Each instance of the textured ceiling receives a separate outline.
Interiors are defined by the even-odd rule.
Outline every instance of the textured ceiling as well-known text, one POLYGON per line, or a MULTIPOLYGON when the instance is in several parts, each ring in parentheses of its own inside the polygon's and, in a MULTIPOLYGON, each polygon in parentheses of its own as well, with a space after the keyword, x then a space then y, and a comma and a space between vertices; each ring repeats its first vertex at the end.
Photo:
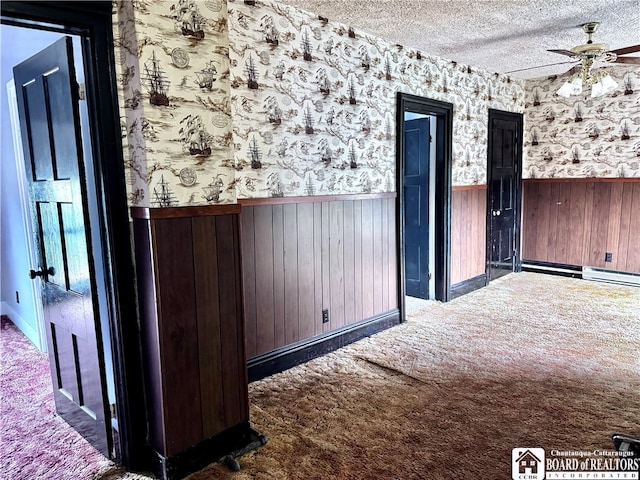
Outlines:
POLYGON ((586 37, 579 25, 595 21, 602 22, 593 42, 609 44, 610 50, 640 44, 640 0, 416 0, 284 0, 287 4, 347 25, 403 46, 494 72, 509 73, 516 78, 532 78, 563 73, 572 67, 571 58, 545 51, 549 49, 568 49, 586 42, 586 37), (569 62, 561 65, 543 66, 559 62, 569 62))

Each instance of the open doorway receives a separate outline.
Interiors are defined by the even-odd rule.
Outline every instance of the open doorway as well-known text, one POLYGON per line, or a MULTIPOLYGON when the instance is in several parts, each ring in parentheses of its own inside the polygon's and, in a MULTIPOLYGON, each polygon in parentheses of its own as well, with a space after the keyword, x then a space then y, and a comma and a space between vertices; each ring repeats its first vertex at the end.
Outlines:
MULTIPOLYGON (((33 310, 39 313, 37 345, 46 344, 51 366, 53 390, 57 413, 98 450, 110 458, 117 458, 117 416, 112 344, 107 303, 108 290, 105 261, 108 248, 103 239, 93 168, 91 133, 86 95, 81 94, 86 83, 81 36, 19 26, 2 25, 3 40, 14 46, 11 55, 3 55, 3 63, 9 60, 13 78, 8 83, 8 106, 12 114, 12 131, 16 156, 16 182, 22 186, 19 207, 25 229, 30 261, 22 273, 32 280, 33 310)), ((4 252, 14 258, 12 252, 4 252)))
MULTIPOLYGON (((31 290, 31 295, 20 295, 23 307, 28 301, 33 309, 41 299, 45 284, 66 286, 72 297, 80 290, 89 292, 89 310, 96 312, 97 361, 104 402, 99 409, 89 407, 89 388, 80 387, 82 380, 93 378, 78 362, 68 375, 66 385, 74 385, 75 393, 60 387, 61 370, 53 375, 53 385, 63 397, 72 397, 89 419, 101 421, 107 433, 95 446, 107 456, 134 468, 137 460, 142 461, 146 431, 139 353, 139 336, 136 319, 134 279, 119 124, 117 115, 110 2, 18 2, 6 1, 1 3, 3 38, 6 28, 22 38, 3 39, 2 66, 3 80, 14 72, 12 67, 27 65, 36 53, 48 49, 47 45, 60 44, 69 55, 67 61, 59 66, 47 67, 31 81, 23 79, 16 89, 18 106, 38 109, 53 127, 48 134, 37 134, 38 125, 21 123, 21 133, 34 128, 33 137, 50 143, 49 148, 59 158, 67 157, 56 149, 71 145, 83 152, 80 179, 82 195, 79 203, 85 214, 71 216, 71 201, 53 198, 34 209, 24 207, 25 191, 20 192, 17 179, 34 178, 32 166, 31 176, 24 174, 24 160, 16 161, 14 152, 2 159, 3 180, 15 182, 16 192, 8 202, 3 193, 3 253, 12 257, 11 262, 4 258, 2 273, 26 279, 28 287, 21 286, 17 292, 31 290), (90 281, 79 275, 73 250, 66 261, 53 255, 54 260, 62 262, 53 270, 40 259, 34 263, 32 258, 19 265, 12 245, 5 241, 16 229, 23 237, 23 246, 30 243, 37 252, 57 237, 43 232, 48 227, 66 229, 71 235, 67 246, 78 238, 79 227, 86 232, 85 246, 89 249, 90 281), (50 111, 58 106, 58 102, 49 100, 52 89, 60 87, 65 64, 73 72, 66 83, 73 92, 70 104, 75 116, 70 131, 75 140, 54 142, 55 131, 61 134, 62 125, 50 111), (44 218, 43 211, 49 211, 59 222, 39 222, 40 236, 30 241, 28 228, 16 228, 31 223, 31 218, 44 218), (7 52, 17 53, 37 37, 44 43, 18 57, 10 56, 7 52), (24 101, 26 88, 43 96, 47 101, 24 101), (5 230, 5 217, 18 220, 5 230), (12 173, 5 177, 5 167, 12 165, 12 173), (49 87, 35 88, 50 81, 49 87)), ((81 356, 83 330, 69 335, 69 358, 81 356)), ((69 183, 69 172, 60 173, 70 163, 65 160, 59 164, 54 161, 51 179, 69 183)), ((11 122, 3 121, 3 140, 8 127, 10 140, 6 144, 12 151, 11 122)), ((59 359, 64 352, 48 343, 49 354, 59 359)), ((43 194, 64 192, 66 187, 41 189, 43 194)), ((7 80, 3 82, 3 110, 10 103, 5 88, 7 80)), ((60 327, 76 328, 75 322, 59 322, 60 327)), ((41 343, 36 320, 35 327, 34 343, 41 343)), ((27 188, 30 203, 34 203, 34 188, 27 188)), ((26 158, 44 157, 25 152, 26 158)), ((59 408, 58 413, 73 425, 70 421, 59 408)), ((6 302, 3 290, 3 310, 6 302)), ((65 314, 63 320, 71 319, 65 314)))
POLYGON ((448 301, 450 292, 450 240, 452 117, 453 105, 447 103, 399 92, 397 115, 397 145, 398 225, 400 250, 399 269, 401 273, 400 290, 401 318, 405 318, 407 307, 407 295, 413 304, 415 299, 448 301))

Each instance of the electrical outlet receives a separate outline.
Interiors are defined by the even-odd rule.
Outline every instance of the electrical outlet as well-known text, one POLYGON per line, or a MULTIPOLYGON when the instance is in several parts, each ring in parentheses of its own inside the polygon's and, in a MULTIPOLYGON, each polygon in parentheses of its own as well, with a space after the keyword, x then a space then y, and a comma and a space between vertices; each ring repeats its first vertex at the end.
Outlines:
POLYGON ((20 302, 19 292, 17 291, 15 292, 16 298, 16 303, 19 304, 20 302))
POLYGON ((322 312, 322 323, 328 323, 329 321, 329 313, 328 309, 323 309, 322 312))
POLYGON ((612 253, 610 252, 606 252, 605 257, 605 262, 612 262, 612 253))

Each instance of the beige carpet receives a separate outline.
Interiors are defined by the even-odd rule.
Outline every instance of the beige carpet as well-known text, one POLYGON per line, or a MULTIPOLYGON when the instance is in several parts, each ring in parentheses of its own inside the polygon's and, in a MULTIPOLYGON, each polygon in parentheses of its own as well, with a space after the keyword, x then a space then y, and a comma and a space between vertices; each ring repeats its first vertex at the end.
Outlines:
POLYGON ((640 288, 525 273, 509 275, 478 291, 446 304, 434 303, 412 315, 405 324, 285 372, 250 385, 252 425, 270 438, 266 446, 241 458, 242 472, 234 473, 216 464, 190 476, 190 480, 215 479, 478 479, 511 479, 511 449, 519 447, 572 450, 612 449, 610 435, 614 432, 640 433, 640 288))

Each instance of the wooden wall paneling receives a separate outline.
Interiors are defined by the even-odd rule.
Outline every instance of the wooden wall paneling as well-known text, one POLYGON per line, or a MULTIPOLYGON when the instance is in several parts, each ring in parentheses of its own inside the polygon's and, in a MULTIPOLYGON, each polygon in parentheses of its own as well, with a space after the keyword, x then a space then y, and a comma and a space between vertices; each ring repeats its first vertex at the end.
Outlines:
POLYGON ((583 241, 585 224, 585 218, 587 195, 587 183, 581 182, 579 183, 570 183, 570 218, 569 223, 570 225, 568 235, 570 240, 568 244, 566 262, 560 262, 572 265, 583 265, 584 242, 583 241))
POLYGON ((284 221, 284 205, 274 205, 270 207, 272 214, 273 248, 272 256, 264 259, 266 263, 270 258, 273 263, 272 269, 273 275, 272 281, 273 283, 273 294, 274 344, 275 348, 285 345, 291 341, 287 339, 287 321, 286 302, 288 293, 287 286, 287 276, 289 267, 285 265, 285 237, 289 238, 294 235, 295 242, 295 231, 287 230, 284 221))
POLYGON ((472 234, 471 227, 473 223, 472 213, 469 208, 471 205, 470 199, 471 195, 471 190, 461 190, 461 208, 460 212, 461 216, 461 228, 460 235, 462 236, 460 244, 460 281, 469 278, 469 273, 471 269, 471 264, 472 260, 471 255, 471 238, 472 234))
POLYGON ((382 222, 381 207, 382 199, 372 200, 373 206, 373 242, 374 251, 372 259, 374 266, 373 280, 374 294, 374 313, 382 312, 382 222))
POLYGON ((588 232, 590 224, 590 237, 589 260, 585 265, 595 266, 603 268, 606 266, 605 261, 605 256, 607 241, 607 236, 609 221, 609 207, 611 196, 611 183, 599 182, 593 184, 592 222, 586 224, 588 232))
POLYGON ((361 319, 355 316, 355 279, 356 275, 355 264, 355 231, 360 225, 356 226, 354 218, 354 202, 343 202, 344 213, 343 216, 343 232, 344 280, 344 314, 345 324, 349 324, 361 319))
MULTIPOLYGON (((235 288, 235 313, 233 321, 236 328, 236 340, 235 348, 233 353, 237 362, 238 374, 236 378, 238 396, 236 400, 238 405, 239 417, 239 421, 248 424, 249 420, 249 406, 247 361, 246 350, 244 341, 246 336, 243 319, 244 315, 243 289, 242 276, 242 260, 240 246, 240 240, 239 215, 235 214, 230 217, 233 236, 231 240, 231 245, 233 249, 233 273, 235 288)), ((228 279, 229 272, 219 269, 219 283, 228 279)), ((218 217, 216 220, 216 230, 221 232, 220 223, 225 221, 224 217, 218 217)), ((226 255, 229 253, 224 250, 225 245, 221 242, 223 247, 218 249, 219 254, 226 255)), ((219 292, 224 295, 224 290, 219 292)), ((221 328, 221 339, 223 331, 221 328)))
POLYGON ((631 210, 631 217, 628 249, 626 271, 640 273, 640 182, 638 183, 634 183, 631 210))
MULTIPOLYGON (((365 318, 363 312, 363 254, 362 250, 363 238, 363 233, 362 200, 353 201, 354 243, 354 316, 357 320, 365 318)), ((365 257, 364 261, 367 261, 365 257)))
POLYGON ((152 248, 151 227, 149 219, 134 218, 135 252, 137 287, 140 313, 142 350, 149 432, 149 442, 154 449, 161 453, 165 453, 164 403, 162 393, 162 382, 160 356, 160 345, 156 304, 156 298, 155 283, 152 279, 154 274, 152 248))
POLYGON ((208 438, 223 430, 225 426, 225 418, 223 396, 220 394, 223 390, 222 348, 221 343, 219 291, 219 274, 217 248, 217 237, 215 217, 194 217, 192 222, 194 257, 194 276, 199 280, 195 282, 196 308, 200 373, 200 383, 202 411, 202 421, 203 437, 208 438))
POLYGON ((363 320, 397 307, 397 287, 395 223, 395 197, 376 197, 360 199, 292 203, 294 202, 258 204, 243 207, 241 216, 243 232, 243 267, 248 345, 247 350, 252 358, 298 341, 363 320), (328 309, 330 322, 322 323, 322 309, 328 309), (279 322, 284 319, 284 337, 279 334, 279 322), (253 259, 253 268, 248 264, 253 259))
POLYGON ((632 212, 637 186, 640 182, 624 179, 582 179, 571 181, 561 179, 556 181, 525 181, 523 199, 523 254, 526 259, 546 262, 603 268, 621 271, 634 271, 629 263, 636 253, 632 224, 638 215, 632 212), (605 252, 612 252, 613 262, 605 262, 605 252), (536 238, 534 252, 531 239, 534 228, 536 238), (546 233, 541 233, 541 226, 546 225, 546 233), (541 240, 547 238, 546 249, 541 240), (549 212, 543 215, 538 213, 545 210, 549 212))
POLYGON ((382 292, 381 299, 382 307, 381 311, 385 312, 389 310, 389 300, 388 296, 389 284, 389 268, 388 257, 389 253, 388 234, 388 230, 390 227, 386 200, 380 200, 381 208, 381 240, 382 250, 381 254, 382 270, 382 292))
POLYGON ((587 182, 585 188, 584 217, 584 221, 582 233, 583 234, 582 241, 582 258, 578 265, 590 265, 591 251, 591 226, 593 211, 594 182, 587 182))
POLYGON ((202 438, 202 416, 200 398, 200 385, 198 343, 193 262, 193 244, 184 239, 191 239, 191 220, 187 218, 153 220, 152 227, 154 240, 156 285, 157 285, 161 362, 163 383, 165 435, 166 439, 166 455, 171 456, 190 446, 199 442, 202 438), (181 388, 170 388, 178 384, 181 388))
POLYGON ((536 245, 534 257, 537 260, 544 261, 548 261, 548 249, 547 251, 549 232, 549 212, 550 184, 546 183, 543 183, 538 186, 538 194, 536 200, 538 207, 537 211, 536 234, 536 245))
MULTIPOLYGON (((630 235, 631 217, 633 202, 633 196, 634 184, 630 183, 625 183, 623 187, 622 200, 620 215, 620 221, 618 243, 618 259, 614 258, 614 262, 616 262, 616 268, 623 271, 627 270, 628 266, 629 250, 631 237, 630 235)), ((637 242, 638 233, 634 237, 635 241, 637 242)))
POLYGON ((271 351, 275 348, 275 319, 273 273, 273 210, 271 205, 254 207, 255 246, 256 292, 256 316, 257 320, 256 337, 256 355, 271 351))
POLYGON ((322 311, 324 307, 324 291, 323 282, 324 276, 322 258, 322 203, 312 203, 313 209, 313 248, 314 270, 314 287, 315 299, 313 329, 315 335, 322 333, 324 326, 322 322, 322 311))
POLYGON ((462 278, 462 273, 461 269, 462 263, 462 234, 463 230, 462 225, 462 210, 461 206, 462 202, 462 191, 458 190, 453 190, 451 197, 451 283, 454 284, 458 283, 462 278))
POLYGON ((223 399, 225 407, 225 423, 228 428, 249 419, 248 402, 246 360, 244 348, 244 335, 243 326, 241 321, 242 315, 240 299, 242 295, 239 275, 240 267, 240 260, 238 255, 237 216, 216 216, 217 249, 219 280, 219 295, 221 350, 221 355, 225 365, 223 379, 223 399))
POLYGON ((539 183, 529 182, 524 182, 523 187, 523 195, 522 206, 523 210, 522 219, 522 255, 523 259, 535 259, 535 250, 537 231, 537 213, 538 205, 537 200, 539 183))
POLYGON ((321 234, 320 251, 315 254, 319 253, 321 258, 322 278, 322 301, 323 309, 329 310, 329 316, 330 322, 322 324, 322 331, 327 332, 332 329, 331 316, 332 307, 331 300, 331 276, 330 237, 330 202, 322 202, 321 207, 321 234))
POLYGON ((257 327, 256 312, 257 308, 256 295, 256 271, 254 213, 254 207, 243 207, 241 215, 241 234, 242 244, 244 303, 245 328, 247 356, 251 358, 257 354, 257 327))
POLYGON ((451 277, 451 284, 455 284, 485 273, 486 261, 486 186, 482 188, 462 188, 453 190, 452 203, 451 277))
POLYGON ((316 309, 315 284, 315 278, 316 272, 315 267, 314 244, 314 207, 312 203, 302 203, 297 205, 297 227, 298 249, 298 262, 297 266, 298 278, 298 287, 299 337, 301 339, 308 338, 316 334, 316 320, 318 317, 316 309))
POLYGON ((373 281, 374 273, 373 258, 374 252, 373 229, 373 206, 371 200, 364 200, 362 203, 362 285, 363 297, 362 301, 363 309, 363 318, 368 318, 374 315, 374 285, 373 281))
POLYGON ((618 261, 620 257, 619 246, 620 231, 622 211, 622 197, 625 183, 611 183, 610 202, 608 216, 609 221, 607 233, 606 246, 606 251, 612 253, 612 262, 605 262, 605 267, 614 270, 618 270, 618 261))
POLYGON ((559 191, 559 183, 552 183, 550 186, 548 201, 549 217, 549 228, 547 240, 547 261, 552 262, 556 262, 556 257, 558 245, 557 236, 558 230, 558 217, 559 207, 558 203, 559 191))
POLYGON ((330 272, 330 293, 331 297, 330 326, 331 330, 341 327, 345 324, 345 307, 344 248, 343 242, 344 230, 344 202, 338 201, 329 203, 329 242, 330 260, 329 264, 330 272))
MULTIPOLYGON (((297 204, 288 204, 284 206, 284 244, 285 310, 284 322, 285 328, 284 345, 290 344, 299 340, 299 314, 298 267, 297 204)), ((276 317, 276 325, 279 323, 276 317)))
POLYGON ((557 224, 556 247, 554 253, 557 263, 564 263, 568 253, 569 243, 571 239, 569 235, 570 219, 571 183, 559 183, 558 193, 556 198, 557 210, 557 224))
POLYGON ((476 263, 476 270, 473 275, 474 276, 485 274, 486 262, 486 238, 487 234, 486 229, 486 217, 487 211, 486 207, 487 199, 486 185, 485 188, 476 191, 477 198, 476 203, 477 208, 476 215, 477 236, 475 245, 477 262, 476 263))
POLYGON ((397 248, 396 225, 396 199, 387 199, 387 205, 389 224, 388 234, 389 254, 388 258, 389 270, 389 290, 388 294, 389 300, 389 309, 395 309, 399 307, 398 288, 398 261, 399 253, 397 248))

